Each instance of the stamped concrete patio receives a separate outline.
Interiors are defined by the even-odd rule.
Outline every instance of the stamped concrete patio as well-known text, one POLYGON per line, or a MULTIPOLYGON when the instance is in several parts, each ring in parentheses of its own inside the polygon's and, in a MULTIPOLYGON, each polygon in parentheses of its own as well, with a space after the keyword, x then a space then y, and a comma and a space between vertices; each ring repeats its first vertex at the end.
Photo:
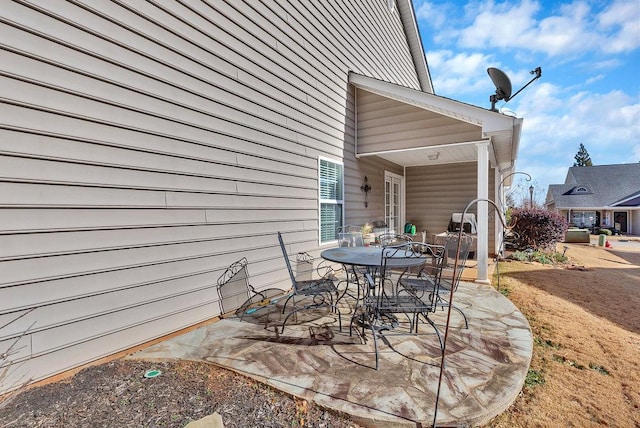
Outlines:
MULTIPOLYGON (((310 311, 303 313, 281 333, 272 325, 278 323, 282 316, 275 307, 269 316, 246 317, 242 320, 234 316, 205 326, 142 350, 128 357, 138 359, 179 359, 209 362, 235 371, 293 395, 311 400, 324 407, 349 414, 359 424, 375 427, 411 427, 432 425, 440 369, 441 355, 437 337, 429 324, 421 324, 421 335, 396 335, 380 340, 380 369, 376 371, 373 341, 368 339, 363 345, 356 333, 350 336, 348 326, 350 315, 347 307, 341 309, 343 328, 341 333, 335 314, 310 311)), ((470 328, 464 329, 463 318, 452 310, 436 424, 461 426, 482 424, 503 411, 515 400, 523 384, 532 355, 532 335, 527 320, 511 302, 490 286, 471 283, 460 283, 455 302, 468 316, 470 328)), ((447 313, 440 310, 430 316, 443 332, 447 313)))

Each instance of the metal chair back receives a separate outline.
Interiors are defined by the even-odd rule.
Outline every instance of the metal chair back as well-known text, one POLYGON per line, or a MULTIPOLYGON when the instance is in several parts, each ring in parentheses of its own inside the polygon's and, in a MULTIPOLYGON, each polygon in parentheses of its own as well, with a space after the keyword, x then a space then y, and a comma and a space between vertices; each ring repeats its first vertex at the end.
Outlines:
POLYGON ((338 241, 339 247, 360 247, 364 246, 363 236, 361 232, 338 232, 338 241))
POLYGON ((243 257, 239 260, 231 264, 217 280, 217 290, 219 297, 219 302, 221 314, 233 311, 239 308, 249 299, 255 294, 255 291, 249 282, 248 263, 247 259, 243 257))
POLYGON ((381 246, 394 246, 401 245, 405 243, 413 242, 413 239, 409 236, 401 234, 398 234, 394 232, 389 232, 381 234, 378 239, 381 246))
POLYGON ((296 290, 297 281, 289 258, 282 236, 280 232, 278 232, 278 238, 281 249, 286 266, 288 270, 294 291, 296 290))

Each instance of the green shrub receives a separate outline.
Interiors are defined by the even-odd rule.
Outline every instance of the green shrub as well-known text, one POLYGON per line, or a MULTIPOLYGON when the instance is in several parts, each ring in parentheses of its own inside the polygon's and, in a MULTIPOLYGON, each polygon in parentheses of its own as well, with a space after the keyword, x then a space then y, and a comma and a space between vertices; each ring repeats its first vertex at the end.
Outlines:
POLYGON ((545 379, 543 375, 540 371, 529 369, 525 378, 525 386, 531 388, 545 383, 545 379))
POLYGON ((511 214, 513 223, 512 231, 514 236, 512 240, 513 245, 518 249, 551 250, 555 248, 556 243, 562 240, 567 229, 567 223, 565 219, 556 213, 547 210, 536 208, 522 208, 514 209, 511 214))
POLYGON ((531 251, 516 251, 511 254, 510 258, 514 260, 521 261, 534 261, 543 264, 547 264, 564 263, 569 259, 564 255, 557 252, 531 251))
POLYGON ((516 251, 511 255, 510 259, 511 258, 518 261, 530 261, 530 255, 524 252, 520 251, 516 251))
POLYGON ((611 230, 607 229, 600 229, 598 233, 602 235, 604 235, 611 236, 612 234, 611 230))

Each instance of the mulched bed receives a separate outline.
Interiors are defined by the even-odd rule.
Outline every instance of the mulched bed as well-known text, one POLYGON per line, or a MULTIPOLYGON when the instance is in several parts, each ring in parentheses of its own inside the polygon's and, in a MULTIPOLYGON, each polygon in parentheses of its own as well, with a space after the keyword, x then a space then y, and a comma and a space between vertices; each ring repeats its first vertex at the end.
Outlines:
POLYGON ((217 412, 222 416, 225 427, 316 427, 321 428, 360 427, 345 416, 323 409, 309 402, 282 393, 253 380, 224 369, 204 363, 177 361, 152 362, 133 360, 118 360, 84 369, 70 379, 27 390, 14 397, 7 403, 0 403, 0 427, 183 427, 189 422, 217 412), (151 369, 161 370, 161 374, 153 378, 145 378, 144 373, 151 369))

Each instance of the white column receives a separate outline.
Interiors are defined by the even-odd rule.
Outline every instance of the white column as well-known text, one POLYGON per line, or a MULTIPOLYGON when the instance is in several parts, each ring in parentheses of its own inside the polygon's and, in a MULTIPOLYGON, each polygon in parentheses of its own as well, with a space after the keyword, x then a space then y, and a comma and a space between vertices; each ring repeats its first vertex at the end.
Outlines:
POLYGON ((505 207, 506 202, 503 189, 499 185, 503 177, 498 168, 495 168, 494 181, 494 191, 495 195, 493 199, 501 209, 496 211, 494 217, 494 228, 495 232, 494 237, 494 246, 496 254, 500 254, 502 250, 501 245, 503 242, 503 230, 502 223, 500 219, 503 214, 503 207, 505 207))
MULTIPOLYGON (((476 282, 489 284, 488 275, 488 204, 485 200, 477 203, 477 275, 476 282)), ((477 164, 477 199, 488 199, 489 150, 489 142, 477 143, 477 153, 478 157, 477 164)))

